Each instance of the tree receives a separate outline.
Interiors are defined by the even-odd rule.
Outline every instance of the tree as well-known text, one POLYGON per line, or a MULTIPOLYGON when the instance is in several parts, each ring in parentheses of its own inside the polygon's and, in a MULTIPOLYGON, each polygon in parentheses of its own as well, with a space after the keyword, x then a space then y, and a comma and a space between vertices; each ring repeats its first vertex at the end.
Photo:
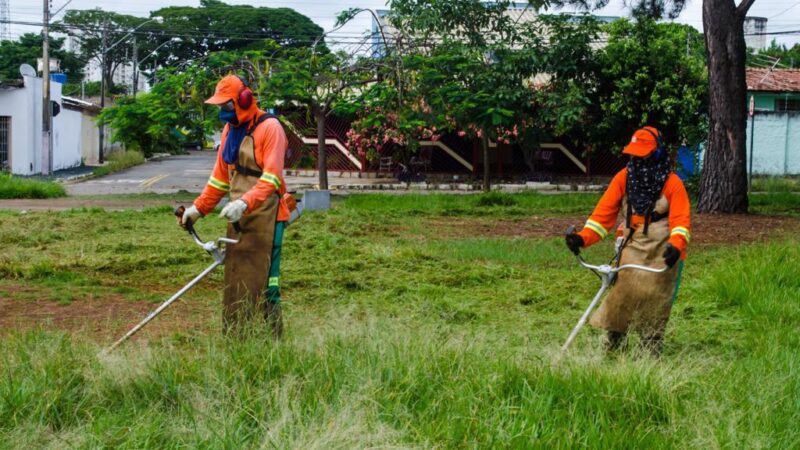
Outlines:
POLYGON ((747 213, 748 207, 746 161, 746 133, 747 117, 746 94, 746 47, 744 37, 744 18, 755 0, 742 0, 738 5, 732 0, 703 0, 703 18, 706 45, 708 52, 710 111, 708 140, 705 154, 697 208, 697 212, 732 213, 747 213))
MULTIPOLYGON (((0 80, 20 79, 19 65, 28 64, 37 67, 37 58, 42 58, 42 36, 31 33, 21 35, 18 41, 0 41, 0 80)), ((70 82, 78 82, 83 79, 83 69, 84 63, 73 53, 63 49, 65 38, 55 38, 51 36, 50 41, 50 57, 60 60, 61 72, 66 74, 70 82)))
POLYGON ((142 151, 147 156, 157 151, 177 152, 186 142, 204 142, 207 135, 220 126, 213 106, 204 104, 204 100, 212 95, 217 82, 222 75, 232 72, 245 65, 252 66, 242 55, 221 53, 212 55, 206 61, 190 64, 180 70, 164 69, 158 73, 158 81, 149 93, 121 98, 112 106, 104 109, 100 115, 99 120, 114 130, 113 139, 124 144, 130 148, 142 151))
POLYGON ((672 23, 659 23, 647 17, 640 17, 634 22, 622 18, 604 27, 608 37, 607 45, 598 51, 597 86, 590 95, 592 106, 592 126, 582 133, 595 148, 620 149, 620 143, 627 141, 633 130, 647 124, 657 125, 669 145, 676 145, 684 141, 695 143, 703 141, 707 133, 708 81, 705 66, 705 50, 701 34, 689 26, 672 23))
POLYGON ((770 67, 774 66, 778 68, 800 68, 800 44, 795 44, 792 48, 787 48, 786 45, 779 45, 774 39, 768 48, 757 52, 749 48, 747 50, 747 67, 770 67))
MULTIPOLYGON (((229 5, 217 0, 201 0, 200 7, 167 7, 152 12, 150 16, 163 18, 163 23, 153 31, 151 38, 152 42, 166 42, 175 35, 180 38, 165 45, 156 58, 157 63, 165 65, 171 62, 203 58, 214 52, 225 51, 239 52, 249 50, 261 50, 265 41, 277 43, 280 47, 307 47, 322 35, 323 30, 307 17, 289 8, 254 7, 249 5, 229 5)), ((323 43, 319 49, 325 48, 323 43)))
POLYGON ((289 49, 273 59, 270 76, 259 89, 261 96, 267 106, 284 106, 291 104, 302 106, 315 119, 318 144, 319 189, 324 190, 328 189, 327 169, 327 157, 325 140, 326 119, 353 91, 356 87, 365 85, 375 79, 371 68, 374 62, 365 58, 356 58, 343 52, 329 53, 318 53, 314 47, 289 49))
MULTIPOLYGON (((80 45, 81 59, 87 62, 93 59, 102 65, 103 61, 103 51, 127 36, 130 31, 146 22, 149 19, 105 11, 99 8, 90 10, 68 10, 63 20, 55 24, 53 28, 54 32, 61 32, 75 37, 80 45)), ((105 64, 101 69, 104 73, 110 91, 113 84, 113 75, 118 67, 122 64, 130 63, 133 57, 132 42, 129 37, 126 41, 121 42, 106 52, 105 64)), ((154 27, 158 25, 154 22, 143 26, 140 30, 143 34, 149 27, 154 27)))
POLYGON ((392 4, 391 24, 396 28, 396 48, 393 62, 401 64, 404 76, 396 80, 391 71, 384 76, 381 85, 374 86, 357 103, 365 105, 350 135, 350 144, 363 153, 377 154, 390 144, 414 150, 420 139, 434 139, 446 131, 480 140, 482 149, 484 190, 490 190, 489 141, 508 143, 525 140, 529 149, 546 137, 562 133, 581 120, 586 110, 591 54, 590 44, 596 35, 597 25, 588 18, 573 19, 560 16, 542 16, 536 21, 519 24, 516 16, 509 11, 510 2, 483 2, 476 0, 394 0, 392 4))
MULTIPOLYGON (((746 47, 744 37, 744 21, 747 13, 755 0, 740 0, 738 4, 733 0, 703 0, 702 8, 709 77, 709 130, 697 205, 697 212, 716 213, 745 213, 748 209, 746 163, 746 134, 747 116, 746 93, 746 47)), ((635 0, 634 9, 638 6, 651 4, 650 10, 657 11, 652 6, 660 7, 667 4, 665 0, 635 0)), ((685 6, 683 0, 672 0, 674 16, 685 6)), ((608 0, 587 1, 587 0, 569 3, 596 4, 603 4, 608 0)))

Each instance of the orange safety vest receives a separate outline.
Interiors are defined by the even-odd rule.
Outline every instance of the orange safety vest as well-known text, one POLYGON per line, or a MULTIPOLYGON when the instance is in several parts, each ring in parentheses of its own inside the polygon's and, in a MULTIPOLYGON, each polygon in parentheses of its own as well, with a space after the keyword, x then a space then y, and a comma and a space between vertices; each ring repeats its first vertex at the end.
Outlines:
MULTIPOLYGON (((616 224, 619 213, 626 195, 626 189, 627 169, 623 169, 615 175, 584 227, 578 234, 583 238, 585 248, 598 242, 607 236, 616 224)), ((690 204, 688 195, 682 181, 675 173, 671 173, 666 180, 662 193, 669 204, 669 209, 667 217, 669 229, 669 243, 681 251, 681 258, 685 260, 687 247, 691 237, 690 204)), ((645 217, 640 215, 632 215, 630 227, 637 228, 645 223, 645 217)))
MULTIPOLYGON (((283 176, 284 160, 288 147, 288 140, 282 126, 277 118, 259 110, 256 114, 255 122, 248 134, 253 139, 254 145, 255 162, 261 169, 260 177, 255 185, 239 198, 249 204, 245 214, 249 213, 255 210, 273 194, 278 193, 280 198, 277 216, 277 221, 287 221, 290 216, 290 210, 283 197, 286 192, 285 182, 283 176)), ((223 158, 224 147, 230 125, 226 125, 223 131, 222 138, 218 151, 217 159, 211 175, 200 196, 195 200, 194 204, 203 215, 209 214, 230 190, 230 174, 238 169, 236 164, 227 164, 223 158)))

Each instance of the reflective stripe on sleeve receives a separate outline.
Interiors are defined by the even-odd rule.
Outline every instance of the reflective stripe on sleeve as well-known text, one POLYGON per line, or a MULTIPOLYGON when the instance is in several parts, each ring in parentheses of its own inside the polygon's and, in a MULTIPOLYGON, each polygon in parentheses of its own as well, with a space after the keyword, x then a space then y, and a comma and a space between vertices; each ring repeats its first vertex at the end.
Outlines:
POLYGON ((228 192, 230 190, 230 186, 229 184, 217 179, 212 176, 212 177, 209 178, 208 185, 209 185, 219 190, 224 192, 228 192))
POLYGON ((608 231, 599 223, 590 219, 586 221, 585 227, 593 231, 601 237, 601 239, 605 238, 608 234, 608 231))
POLYGON ((275 175, 268 172, 263 172, 262 176, 260 178, 261 182, 262 181, 268 182, 274 185, 276 189, 279 189, 281 184, 280 181, 279 177, 275 176, 275 175))
POLYGON ((687 228, 678 226, 672 229, 670 235, 682 235, 688 243, 689 242, 691 238, 691 234, 687 228))

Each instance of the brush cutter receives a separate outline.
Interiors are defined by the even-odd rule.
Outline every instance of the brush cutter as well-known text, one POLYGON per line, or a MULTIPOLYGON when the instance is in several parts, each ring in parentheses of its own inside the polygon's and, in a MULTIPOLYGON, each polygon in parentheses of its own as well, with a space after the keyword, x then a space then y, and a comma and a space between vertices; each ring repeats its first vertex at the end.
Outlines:
MULTIPOLYGON (((187 231, 193 238, 196 244, 212 256, 214 262, 204 270, 191 281, 153 311, 139 323, 103 352, 107 354, 139 331, 149 322, 157 316, 174 302, 198 283, 216 268, 224 263, 227 245, 234 245, 238 243, 238 239, 232 239, 225 237, 220 237, 213 241, 204 242, 198 235, 194 228, 192 223, 186 223, 185 227, 187 231)), ((303 202, 297 202, 296 208, 293 211, 287 224, 294 222, 303 212, 303 202)), ((180 206, 173 212, 179 219, 183 217, 185 210, 184 206, 180 206)), ((238 222, 232 223, 234 229, 239 237, 241 234, 241 229, 238 222)))
MULTIPOLYGON (((627 264, 619 266, 612 265, 614 261, 619 261, 621 252, 624 242, 624 238, 619 238, 616 247, 615 255, 609 264, 596 265, 588 264, 580 254, 576 255, 579 264, 595 273, 601 279, 601 286, 597 293, 567 338, 557 359, 558 360, 563 356, 581 329, 585 324, 594 308, 598 304, 604 293, 613 282, 618 272, 629 269, 641 270, 654 273, 662 273, 669 269, 669 267, 665 267, 658 269, 635 264, 627 264)), ((572 226, 567 230, 567 234, 571 234, 576 227, 572 226)))

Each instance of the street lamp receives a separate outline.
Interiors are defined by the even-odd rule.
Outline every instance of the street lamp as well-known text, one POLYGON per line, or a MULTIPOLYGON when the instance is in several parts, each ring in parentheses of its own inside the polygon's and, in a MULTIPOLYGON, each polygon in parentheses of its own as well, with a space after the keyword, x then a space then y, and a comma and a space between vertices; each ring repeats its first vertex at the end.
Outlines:
MULTIPOLYGON (((181 38, 174 37, 169 40, 165 41, 140 60, 136 61, 137 55, 136 46, 134 46, 133 71, 133 81, 132 92, 135 99, 138 87, 138 81, 139 65, 147 59, 156 54, 158 50, 167 44, 173 42, 179 42, 181 38)), ((136 44, 136 41, 133 43, 136 44)))
MULTIPOLYGON (((106 24, 103 29, 102 44, 103 46, 101 58, 101 112, 105 106, 106 66, 106 56, 108 52, 124 41, 140 28, 149 23, 154 22, 160 23, 164 20, 160 17, 155 17, 151 19, 143 22, 129 32, 124 36, 109 46, 107 46, 107 36, 108 28, 106 24)), ((98 162, 102 164, 104 161, 104 135, 105 128, 102 122, 99 126, 99 157, 98 162)))

